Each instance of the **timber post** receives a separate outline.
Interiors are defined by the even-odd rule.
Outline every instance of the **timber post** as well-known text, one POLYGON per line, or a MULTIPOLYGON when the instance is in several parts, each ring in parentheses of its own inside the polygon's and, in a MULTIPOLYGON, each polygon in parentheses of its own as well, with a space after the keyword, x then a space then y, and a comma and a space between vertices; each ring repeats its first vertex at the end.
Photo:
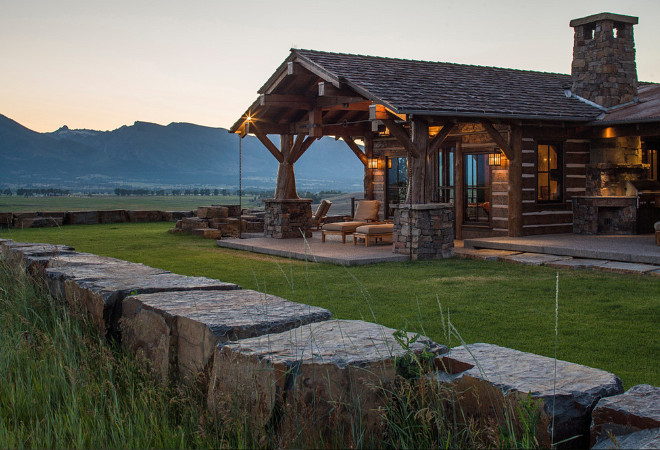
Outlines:
POLYGON ((280 134, 280 151, 282 155, 282 159, 279 165, 277 175, 276 188, 274 198, 279 200, 290 199, 299 199, 296 190, 294 167, 294 163, 292 160, 292 151, 291 151, 293 142, 292 135, 286 134, 280 134))

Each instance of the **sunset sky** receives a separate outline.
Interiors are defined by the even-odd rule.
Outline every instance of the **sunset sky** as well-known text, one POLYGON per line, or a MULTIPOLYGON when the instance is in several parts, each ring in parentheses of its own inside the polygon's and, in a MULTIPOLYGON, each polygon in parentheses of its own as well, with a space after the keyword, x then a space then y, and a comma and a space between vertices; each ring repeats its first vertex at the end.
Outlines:
POLYGON ((660 82, 660 1, 561 0, 543 1, 425 1, 353 0, 320 1, 121 0, 105 1, 87 0, 59 1, 5 0, 0 11, 0 113, 36 131, 52 131, 66 124, 71 128, 114 129, 137 120, 160 123, 185 122, 228 128, 256 98, 256 91, 287 56, 291 47, 566 73, 570 73, 573 33, 569 20, 605 11, 640 17, 635 33, 639 80, 660 82))

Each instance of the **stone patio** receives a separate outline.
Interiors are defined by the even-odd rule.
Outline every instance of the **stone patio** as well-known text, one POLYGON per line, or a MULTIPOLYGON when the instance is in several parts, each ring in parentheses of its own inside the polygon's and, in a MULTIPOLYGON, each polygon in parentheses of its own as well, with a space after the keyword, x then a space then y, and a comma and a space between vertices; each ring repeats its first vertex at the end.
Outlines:
POLYGON ((318 262, 323 262, 346 266, 363 265, 385 262, 408 261, 410 256, 403 254, 394 254, 391 242, 366 247, 363 243, 354 245, 352 239, 347 239, 346 243, 342 244, 340 236, 326 236, 326 243, 321 242, 321 231, 315 231, 312 237, 304 240, 300 238, 284 239, 274 239, 258 234, 243 234, 242 239, 223 239, 217 241, 218 247, 236 249, 289 258, 318 262))

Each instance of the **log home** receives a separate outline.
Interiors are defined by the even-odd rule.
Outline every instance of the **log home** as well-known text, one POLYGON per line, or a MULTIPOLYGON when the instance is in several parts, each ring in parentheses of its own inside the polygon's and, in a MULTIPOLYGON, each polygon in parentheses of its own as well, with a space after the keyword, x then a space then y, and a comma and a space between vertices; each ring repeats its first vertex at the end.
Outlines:
POLYGON ((648 215, 657 214, 658 149, 660 145, 660 84, 637 82, 633 29, 639 18, 609 13, 602 13, 570 21, 575 34, 571 75, 295 49, 258 92, 259 96, 229 131, 256 135, 280 164, 274 201, 296 201, 294 165, 314 140, 327 135, 343 140, 364 167, 364 197, 383 202, 383 219, 392 218, 399 205, 446 204, 453 210, 455 237, 516 236, 553 233, 626 233, 651 232, 648 215), (281 135, 279 148, 268 135, 281 135), (651 209, 639 208, 642 195, 651 209))

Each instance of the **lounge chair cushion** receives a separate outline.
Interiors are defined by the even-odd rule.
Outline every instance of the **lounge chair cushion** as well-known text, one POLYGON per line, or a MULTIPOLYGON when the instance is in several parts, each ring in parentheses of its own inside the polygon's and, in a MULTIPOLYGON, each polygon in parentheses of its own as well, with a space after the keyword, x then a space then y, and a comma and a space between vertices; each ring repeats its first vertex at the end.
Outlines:
POLYGON ((355 230, 366 222, 360 221, 352 221, 350 222, 340 222, 328 223, 323 225, 322 229, 326 231, 334 231, 347 233, 355 231, 355 230))
POLYGON ((358 202, 358 204, 353 219, 356 221, 360 221, 364 222, 369 221, 374 221, 378 220, 378 215, 380 207, 380 202, 377 200, 362 200, 358 202))
POLYGON ((393 233, 393 229, 394 225, 391 223, 387 224, 381 224, 365 225, 359 226, 356 230, 356 232, 361 234, 368 235, 379 235, 393 233))

